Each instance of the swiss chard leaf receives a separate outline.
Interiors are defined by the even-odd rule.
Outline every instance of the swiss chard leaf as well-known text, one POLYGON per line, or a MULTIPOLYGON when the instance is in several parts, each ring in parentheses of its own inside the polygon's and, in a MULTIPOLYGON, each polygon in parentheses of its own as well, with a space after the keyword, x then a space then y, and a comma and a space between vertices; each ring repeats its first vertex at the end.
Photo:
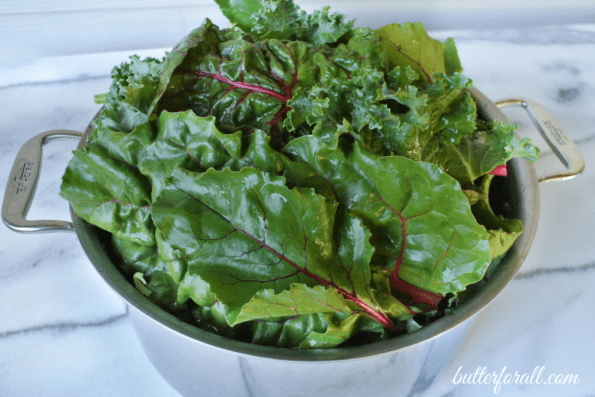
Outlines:
MULTIPOLYGON (((336 219, 336 205, 315 194, 312 189, 290 190, 284 186, 284 179, 246 167, 239 172, 210 170, 199 175, 176 168, 152 209, 153 216, 160 231, 171 241, 173 246, 187 254, 188 272, 197 274, 209 284, 211 290, 233 315, 257 293, 264 289, 272 289, 276 294, 289 289, 292 284, 301 283, 310 287, 322 285, 338 292, 354 311, 370 316, 389 328, 396 329, 377 302, 370 281, 369 259, 373 251, 367 239, 369 234, 358 219, 348 215, 336 219), (340 245, 332 231, 340 225, 340 245)), ((227 321, 234 322, 232 315, 227 321)))
POLYGON ((138 244, 149 245, 155 244, 155 229, 150 217, 151 187, 146 177, 137 169, 139 158, 145 147, 153 141, 155 135, 149 123, 150 105, 158 83, 158 77, 161 66, 160 61, 150 58, 141 61, 138 57, 131 57, 131 61, 114 68, 112 72, 113 81, 98 118, 92 122, 93 132, 87 139, 86 146, 76 151, 65 172, 60 195, 70 201, 77 214, 91 223, 113 233, 117 236, 131 239, 138 244))
MULTIPOLYGON (((372 233, 371 242, 376 249, 374 263, 392 272, 393 285, 403 287, 399 280, 433 293, 444 293, 457 291, 481 279, 490 260, 486 229, 477 224, 471 212, 467 198, 461 191, 459 184, 435 166, 428 163, 412 161, 402 157, 381 157, 371 154, 355 143, 353 152, 344 154, 338 149, 333 149, 319 144, 314 137, 302 137, 291 142, 285 150, 295 162, 285 173, 289 182, 298 186, 311 186, 319 189, 319 193, 339 202, 363 220, 372 233)), ((416 294, 424 293, 411 289, 416 294)))
MULTIPOLYGON (((171 82, 172 76, 174 72, 186 58, 189 52, 197 47, 201 48, 213 46, 219 42, 228 39, 222 37, 218 27, 212 23, 209 19, 205 19, 204 23, 198 28, 192 31, 177 44, 165 57, 160 68, 158 78, 158 84, 155 89, 154 93, 151 97, 151 103, 149 109, 149 114, 156 110, 158 103, 166 92, 171 82)), ((224 31, 229 33, 234 37, 239 37, 234 32, 224 31)))
POLYGON ((172 74, 165 93, 159 105, 161 109, 172 111, 184 111, 191 108, 198 116, 214 115, 217 119, 217 127, 225 133, 258 129, 268 132, 274 137, 279 135, 282 117, 291 109, 288 104, 296 91, 319 84, 326 84, 339 78, 346 78, 349 73, 342 66, 361 56, 353 50, 343 51, 338 55, 328 46, 311 47, 304 42, 272 39, 254 43, 251 39, 239 36, 233 32, 220 31, 216 26, 206 23, 196 36, 200 43, 187 51, 185 57, 172 74))
POLYGON ((259 46, 250 41, 235 37, 231 38, 224 36, 215 25, 204 25, 200 36, 201 44, 190 49, 184 59, 173 74, 168 85, 160 106, 168 111, 175 111, 191 109, 199 116, 213 115, 217 117, 219 128, 226 132, 258 128, 268 130, 284 112, 285 105, 298 81, 299 60, 306 54, 306 45, 295 42, 292 46, 275 40, 264 46, 259 46))
POLYGON ((209 289, 209 284, 203 280, 196 274, 185 273, 186 274, 179 286, 177 299, 180 304, 187 302, 190 299, 202 307, 211 306, 217 302, 217 298, 209 289))
POLYGON ((516 225, 516 230, 512 231, 507 231, 503 229, 492 230, 488 230, 488 238, 490 250, 490 254, 494 260, 495 259, 502 257, 512 246, 516 240, 522 233, 522 227, 519 221, 516 225))
POLYGON ((165 263, 160 256, 156 245, 147 246, 135 242, 129 238, 125 238, 112 234, 112 245, 115 253, 120 261, 119 263, 125 274, 130 275, 137 273, 141 273, 146 276, 150 276, 155 271, 161 271, 167 267, 165 263))
MULTIPOLYGON (((381 38, 391 66, 409 66, 415 71, 425 83, 432 82, 432 75, 435 73, 446 73, 444 56, 445 52, 444 45, 440 42, 431 38, 423 28, 422 23, 418 23, 390 24, 376 30, 376 34, 381 38)), ((455 63, 452 51, 447 54, 449 54, 449 69, 453 69, 455 63)))
POLYGON ((501 215, 496 215, 490 204, 490 186, 495 177, 492 175, 485 175, 477 188, 477 192, 480 194, 480 198, 472 206, 472 210, 479 223, 483 225, 488 229, 489 239, 490 253, 493 259, 499 258, 508 251, 522 232, 522 225, 520 220, 516 219, 509 219, 505 218, 501 215))
POLYGON ((156 123, 157 133, 156 140, 141 153, 139 167, 142 173, 150 177, 152 184, 152 195, 154 200, 163 188, 165 178, 169 176, 176 165, 194 171, 203 172, 212 167, 219 169, 224 168, 233 156, 241 157, 241 132, 226 135, 219 132, 214 123, 214 117, 200 118, 191 111, 172 113, 163 110, 156 123))
POLYGON ((273 150, 269 145, 270 139, 264 132, 257 130, 250 134, 243 136, 240 131, 230 134, 223 134, 216 128, 214 116, 199 117, 189 110, 184 112, 171 113, 167 111, 163 111, 156 122, 157 135, 155 141, 140 154, 139 169, 151 179, 153 200, 159 195, 162 190, 166 178, 170 176, 176 166, 195 172, 203 172, 210 168, 219 169, 229 168, 236 170, 250 166, 275 174, 283 170, 285 158, 278 152, 273 150))
POLYGON ((140 292, 146 296, 153 302, 166 307, 173 307, 177 306, 176 300, 178 293, 178 287, 180 283, 180 275, 182 270, 176 261, 166 262, 160 255, 158 245, 147 246, 135 242, 128 238, 122 238, 112 233, 112 242, 113 252, 118 259, 118 264, 123 272, 130 278, 140 292))
POLYGON ((294 316, 287 318, 264 320, 250 323, 250 329, 252 333, 251 343, 281 347, 298 347, 303 349, 330 348, 338 346, 358 334, 365 332, 376 336, 374 340, 380 340, 386 337, 386 330, 378 323, 362 315, 351 315, 340 312, 332 313, 317 313, 308 315, 294 316))
POLYGON ((74 151, 74 156, 67 168, 62 180, 60 195, 70 202, 76 213, 82 218, 91 223, 120 237, 128 238, 142 245, 155 245, 155 228, 151 218, 150 210, 151 200, 151 187, 146 178, 133 166, 116 158, 110 157, 102 147, 96 144, 88 144, 81 149, 74 151))
POLYGON ((177 284, 170 274, 162 270, 154 270, 151 275, 150 280, 146 279, 143 273, 138 272, 133 275, 133 281, 137 289, 155 303, 165 306, 173 307, 176 303, 178 282, 177 284))
POLYGON ((123 63, 112 70, 112 83, 99 115, 92 123, 93 131, 87 138, 87 142, 92 143, 103 148, 108 156, 131 165, 134 168, 138 162, 138 156, 145 146, 152 142, 154 135, 149 123, 151 101, 157 88, 161 66, 161 62, 152 58, 141 60, 136 56, 132 56, 128 63, 123 63))
POLYGON ((298 347, 303 348, 328 348, 337 346, 349 340, 355 336, 364 333, 373 334, 372 340, 377 340, 384 339, 387 335, 386 330, 378 323, 365 316, 359 315, 352 315, 348 316, 342 313, 325 313, 325 318, 327 326, 324 332, 318 332, 314 330, 308 334, 306 338, 302 340, 298 347))
POLYGON ((351 309, 342 297, 337 290, 318 285, 313 287, 308 287, 302 284, 292 284, 289 290, 285 290, 278 293, 271 289, 261 290, 254 295, 249 302, 244 305, 236 319, 234 324, 257 319, 266 319, 282 317, 289 317, 306 314, 337 312, 351 313, 351 309))

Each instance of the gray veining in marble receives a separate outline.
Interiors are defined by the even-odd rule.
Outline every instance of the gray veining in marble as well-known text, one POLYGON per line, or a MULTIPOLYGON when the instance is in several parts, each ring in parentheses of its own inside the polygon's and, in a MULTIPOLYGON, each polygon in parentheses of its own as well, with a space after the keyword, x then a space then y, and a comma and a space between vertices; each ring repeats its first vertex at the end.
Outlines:
POLYGON ((539 268, 531 271, 518 273, 515 277, 515 280, 520 280, 531 279, 536 277, 549 276, 555 276, 559 274, 563 274, 580 273, 586 277, 590 277, 595 278, 595 260, 593 262, 577 266, 563 266, 552 268, 539 268))
POLYGON ((110 325, 126 317, 127 315, 127 309, 125 313, 111 316, 104 319, 99 319, 89 322, 72 322, 52 324, 47 324, 20 329, 13 331, 7 331, 0 334, 0 339, 3 339, 38 332, 51 331, 66 332, 76 330, 80 328, 99 327, 110 325))

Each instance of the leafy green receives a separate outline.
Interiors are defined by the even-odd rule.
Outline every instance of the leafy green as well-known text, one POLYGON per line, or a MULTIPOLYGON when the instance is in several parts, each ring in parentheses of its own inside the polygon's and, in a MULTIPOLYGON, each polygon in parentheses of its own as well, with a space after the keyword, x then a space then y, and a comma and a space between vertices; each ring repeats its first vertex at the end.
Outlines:
MULTIPOLYGON (((216 0, 216 1, 225 17, 231 22, 243 30, 249 30, 253 23, 251 20, 253 15, 263 10, 263 2, 256 0, 216 0)), ((285 19, 282 15, 278 15, 280 20, 284 21, 285 19)))
POLYGON ((352 30, 353 22, 344 22, 344 15, 336 13, 329 14, 330 7, 325 7, 320 11, 315 11, 311 14, 302 11, 291 0, 216 0, 225 16, 238 27, 262 40, 268 39, 297 40, 311 43, 317 45, 336 42, 344 35, 352 30))
POLYGON ((251 134, 244 136, 239 132, 228 134, 222 133, 216 128, 214 116, 199 117, 191 111, 172 113, 164 110, 155 123, 157 134, 153 143, 145 148, 140 154, 138 165, 142 173, 151 179, 153 200, 158 196, 162 189, 166 178, 170 176, 176 165, 192 171, 203 172, 210 168, 220 169, 229 168, 236 170, 250 166, 275 174, 283 169, 285 159, 281 154, 270 147, 270 137, 260 130, 256 130, 251 134))
POLYGON ((76 151, 65 172, 61 189, 61 196, 68 200, 77 214, 82 218, 91 223, 120 237, 126 237, 140 244, 147 245, 155 245, 155 227, 151 220, 150 197, 150 186, 144 176, 133 166, 107 155, 103 149, 96 144, 92 143, 76 151))
MULTIPOLYGON (((112 84, 109 92, 105 97, 100 117, 93 122, 93 133, 87 140, 92 141, 96 139, 98 135, 105 135, 104 142, 110 142, 114 133, 128 134, 147 122, 150 114, 150 108, 159 80, 159 74, 161 70, 161 62, 153 57, 142 60, 137 56, 132 56, 129 62, 114 68, 112 72, 112 84)), ((120 140, 128 141, 125 136, 120 136, 120 140)))
POLYGON ((527 140, 516 140, 513 126, 478 120, 476 105, 468 90, 473 82, 464 75, 453 39, 441 43, 428 36, 420 23, 394 24, 378 29, 356 28, 340 14, 331 14, 328 7, 307 14, 290 0, 217 0, 233 27, 222 30, 207 19, 161 59, 134 57, 113 69, 110 91, 95 98, 104 105, 83 148, 76 150, 63 176, 61 194, 83 219, 111 233, 115 259, 132 284, 153 302, 205 330, 252 343, 295 348, 324 348, 377 341, 418 329, 453 309, 457 295, 482 278, 490 262, 496 263, 523 231, 519 221, 496 216, 490 205, 491 172, 513 157, 537 158, 537 149, 527 140))
MULTIPOLYGON (((418 23, 390 24, 376 30, 376 34, 381 38, 391 66, 407 66, 412 68, 424 82, 432 82, 432 74, 437 73, 443 74, 446 72, 445 59, 445 50, 444 45, 440 42, 431 38, 423 28, 422 23, 418 23)), ((449 45, 449 70, 457 70, 460 68, 452 65, 456 63, 455 53, 453 50, 453 46, 449 45)))
POLYGON ((335 347, 349 340, 356 335, 363 333, 373 334, 372 340, 380 340, 386 332, 379 323, 365 316, 359 315, 351 315, 340 312, 331 313, 325 312, 308 315, 294 316, 276 320, 264 320, 250 323, 250 330, 252 335, 251 342, 260 344, 284 347, 298 347, 302 349, 314 349, 335 347))
MULTIPOLYGON (((330 289, 327 296, 343 303, 334 307, 334 311, 342 311, 349 306, 354 313, 361 312, 370 315, 388 327, 394 327, 376 300, 370 281, 369 263, 373 250, 368 241, 368 232, 357 218, 347 215, 335 220, 336 205, 315 194, 312 190, 288 190, 283 179, 251 168, 244 168, 238 172, 209 170, 199 175, 176 168, 151 210, 157 227, 175 248, 185 253, 189 272, 197 274, 210 285, 210 290, 231 312, 229 320, 231 325, 240 322, 235 314, 239 309, 242 318, 260 318, 242 308, 260 291, 270 289, 276 294, 290 288, 286 294, 293 298, 291 285, 298 282, 311 287, 320 284, 330 289), (332 233, 337 226, 340 237, 338 245, 332 233)), ((312 290, 307 290, 309 299, 314 305, 317 301, 312 290)), ((313 310, 306 305, 296 314, 308 314, 313 310)))
POLYGON ((351 313, 351 310, 347 303, 336 290, 329 289, 319 285, 311 288, 303 284, 292 284, 289 290, 284 290, 277 294, 271 289, 267 289, 259 291, 243 306, 241 311, 236 319, 236 323, 258 319, 266 319, 280 317, 290 317, 303 314, 324 313, 332 313, 336 312, 351 313))
POLYGON ((318 313, 298 316, 286 317, 274 320, 262 320, 249 323, 249 331, 252 336, 250 342, 265 345, 284 347, 297 347, 301 349, 318 349, 335 347, 349 340, 355 336, 364 333, 372 335, 371 340, 379 341, 386 334, 385 329, 377 322, 365 316, 359 315, 351 315, 339 312, 333 313, 318 313))
POLYGON ((503 165, 513 157, 525 157, 533 162, 537 160, 539 151, 536 147, 531 144, 527 137, 520 141, 514 137, 515 126, 510 125, 499 122, 492 122, 488 125, 484 125, 484 129, 475 131, 470 135, 463 137, 458 145, 449 144, 443 137, 436 138, 438 149, 425 159, 438 165, 455 178, 462 184, 470 184, 481 176, 489 172, 499 165, 503 165))
POLYGON ((363 144, 369 150, 380 155, 402 155, 417 161, 429 156, 424 153, 432 148, 433 141, 439 138, 449 143, 459 143, 462 137, 472 134, 476 127, 476 107, 466 88, 471 87, 471 81, 462 75, 435 75, 432 83, 420 88, 415 83, 417 75, 411 68, 398 66, 386 71, 381 64, 376 69, 358 68, 351 71, 349 79, 337 79, 328 84, 318 85, 307 91, 300 92, 288 104, 291 108, 284 125, 296 131, 304 122, 313 127, 312 133, 328 143, 332 142, 338 129, 363 144))
POLYGON ((156 245, 149 246, 136 243, 130 239, 120 237, 114 234, 112 240, 114 251, 121 263, 123 272, 130 277, 137 288, 142 293, 153 301, 165 306, 175 306, 180 274, 184 270, 179 268, 177 261, 165 261, 161 255, 156 245))
POLYGON ((151 276, 152 272, 164 270, 167 266, 158 251, 156 245, 149 246, 137 243, 130 239, 117 236, 118 235, 112 234, 112 245, 116 254, 117 254, 123 271, 128 275, 132 275, 136 273, 140 273, 146 276, 151 276))
POLYGON ((485 229, 478 225, 469 208, 468 200, 461 191, 459 184, 435 166, 424 162, 417 162, 401 157, 379 157, 364 150, 356 143, 346 156, 341 150, 320 145, 315 137, 307 136, 292 141, 285 149, 297 163, 287 169, 286 175, 293 185, 315 187, 330 200, 336 200, 362 219, 372 234, 371 242, 376 249, 374 263, 391 271, 394 278, 402 279, 426 291, 440 293, 453 292, 464 289, 466 285, 480 280, 491 258, 486 252, 488 245, 485 229), (462 263, 474 265, 461 267, 462 263))
POLYGON ((476 192, 480 193, 480 198, 472 206, 472 210, 478 222, 486 227, 489 231, 489 239, 490 253, 493 259, 497 259, 506 253, 513 244, 516 239, 522 232, 522 225, 519 219, 507 219, 500 215, 496 215, 490 204, 490 187, 494 177, 493 175, 486 175, 481 180, 476 192))
POLYGON ((453 38, 448 38, 444 43, 444 48, 445 70, 446 74, 451 75, 455 73, 462 73, 463 71, 458 54, 455 43, 453 38))
MULTIPOLYGON (((234 31, 222 31, 207 20, 200 29, 194 30, 198 44, 188 50, 184 59, 172 73, 159 106, 160 110, 176 111, 193 110, 198 116, 215 115, 218 129, 226 133, 244 130, 260 129, 271 134, 277 143, 288 139, 279 135, 279 127, 285 114, 293 108, 288 104, 294 97, 295 93, 318 84, 327 85, 338 79, 348 79, 350 69, 364 63, 359 52, 344 43, 336 51, 325 45, 316 46, 302 41, 282 41, 275 38, 259 41, 234 31)), ((361 40, 359 35, 353 41, 361 40)), ((369 50, 364 47, 363 52, 369 50)))

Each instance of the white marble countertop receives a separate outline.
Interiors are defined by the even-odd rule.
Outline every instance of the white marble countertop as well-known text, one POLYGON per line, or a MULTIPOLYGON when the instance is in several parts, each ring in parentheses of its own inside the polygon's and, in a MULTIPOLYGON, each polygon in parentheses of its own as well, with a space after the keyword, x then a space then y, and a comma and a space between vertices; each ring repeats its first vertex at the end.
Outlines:
MULTIPOLYGON (((539 102, 552 112, 585 156, 586 169, 582 176, 569 181, 541 185, 541 216, 533 247, 519 274, 477 320, 460 353, 426 396, 464 397, 494 395, 494 385, 456 384, 457 374, 470 374, 485 368, 488 373, 532 374, 538 368, 546 380, 551 374, 578 375, 578 384, 554 385, 516 384, 502 385, 498 396, 593 396, 595 388, 595 304, 595 203, 595 110, 595 24, 514 29, 433 32, 435 38, 455 37, 465 72, 486 95, 494 100, 520 96, 539 102)), ((22 235, 0 226, 0 396, 178 396, 149 363, 137 341, 123 303, 102 280, 87 259, 73 233, 22 235)), ((0 186, 6 186, 9 170, 22 143, 42 131, 64 128, 82 131, 100 107, 93 102, 93 95, 108 91, 110 67, 126 59, 128 53, 108 53, 41 59, 0 69, 0 186)), ((29 219, 69 219, 67 203, 58 196, 60 178, 76 142, 65 141, 49 144, 44 151, 44 164, 37 195, 29 214, 29 219)), ((529 128, 523 114, 510 111, 511 120, 529 128)), ((139 51, 143 56, 163 51, 139 51)))

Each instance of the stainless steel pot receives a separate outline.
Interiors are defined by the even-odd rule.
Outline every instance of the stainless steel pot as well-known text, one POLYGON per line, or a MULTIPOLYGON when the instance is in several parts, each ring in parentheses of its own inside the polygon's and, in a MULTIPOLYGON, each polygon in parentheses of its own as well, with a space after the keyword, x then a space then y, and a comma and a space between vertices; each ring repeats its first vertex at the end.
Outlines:
POLYGON ((552 154, 543 156, 534 168, 526 159, 513 159, 507 164, 508 176, 501 188, 501 201, 505 203, 505 217, 521 219, 524 231, 482 288, 473 291, 453 312, 416 332, 381 342, 355 347, 320 350, 297 350, 260 346, 228 339, 199 329, 173 316, 151 302, 131 285, 115 266, 111 258, 109 234, 80 219, 71 209, 72 222, 43 220, 31 221, 25 218, 34 193, 39 173, 42 145, 54 139, 77 138, 81 148, 91 130, 89 126, 84 134, 75 131, 55 130, 41 134, 28 141, 19 152, 10 176, 2 208, 3 221, 10 229, 25 233, 60 231, 75 231, 84 250, 96 269, 117 294, 128 303, 131 319, 137 335, 149 359, 166 380, 184 396, 354 396, 367 395, 395 397, 413 395, 428 388, 459 349, 479 312, 495 298, 515 275, 528 253, 536 231, 539 214, 539 182, 572 178, 582 172, 585 164, 576 147, 549 113, 541 106, 527 100, 510 100, 495 104, 478 91, 471 89, 481 117, 487 120, 508 121, 497 106, 520 105, 526 109, 538 130, 552 149, 552 154))

